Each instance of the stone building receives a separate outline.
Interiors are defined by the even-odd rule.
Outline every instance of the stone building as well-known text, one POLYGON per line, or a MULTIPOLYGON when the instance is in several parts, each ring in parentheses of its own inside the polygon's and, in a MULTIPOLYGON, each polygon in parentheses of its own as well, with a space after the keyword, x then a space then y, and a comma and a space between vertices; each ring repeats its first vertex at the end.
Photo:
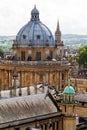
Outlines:
MULTIPOLYGON (((64 90, 64 97, 67 96, 65 97, 62 103, 64 105, 62 108, 64 107, 64 109, 59 108, 62 107, 58 104, 49 91, 49 90, 45 93, 43 93, 31 95, 17 97, 7 98, 6 97, 1 99, 0 102, 0 129, 3 130, 70 130, 70 127, 72 128, 71 130, 76 130, 76 121, 75 114, 73 110, 73 104, 70 103, 73 101, 73 93, 68 93, 67 95, 67 89, 65 93, 65 91, 66 87, 64 90), (69 95, 70 97, 70 102, 67 104, 65 100, 69 95)), ((74 89, 73 88, 69 87, 71 88, 69 89, 74 91, 74 89)))
POLYGON ((13 85, 15 79, 16 83, 16 87, 28 87, 32 85, 36 87, 37 85, 38 84, 46 82, 52 86, 54 86, 59 90, 63 90, 65 84, 67 84, 67 79, 69 71, 68 65, 67 64, 67 60, 65 60, 64 55, 64 45, 62 41, 61 40, 61 33, 58 21, 57 26, 55 33, 55 39, 53 36, 49 28, 41 22, 39 16, 39 12, 35 6, 33 10, 32 8, 31 14, 31 18, 29 22, 21 28, 16 37, 16 38, 13 43, 12 48, 12 55, 8 60, 4 59, 0 61, 0 89, 4 89, 2 90, 9 89, 13 89, 13 85), (14 70, 16 71, 16 78, 14 75, 14 70))
POLYGON ((77 93, 83 93, 87 92, 87 79, 81 78, 75 77, 77 78, 71 78, 71 81, 72 87, 73 85, 77 93))
POLYGON ((0 100, 0 129, 7 130, 28 130, 32 129, 45 130, 53 129, 56 130, 60 129, 63 130, 62 125, 63 118, 60 110, 57 104, 54 99, 53 99, 51 95, 49 95, 46 97, 45 97, 46 95, 44 94, 39 94, 35 95, 32 95, 19 97, 4 99, 0 100))

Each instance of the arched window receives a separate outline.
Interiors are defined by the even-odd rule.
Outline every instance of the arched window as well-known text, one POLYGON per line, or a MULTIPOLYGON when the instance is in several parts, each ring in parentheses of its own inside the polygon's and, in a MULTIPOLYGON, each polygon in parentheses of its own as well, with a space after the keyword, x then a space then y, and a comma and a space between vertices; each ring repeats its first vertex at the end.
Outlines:
POLYGON ((36 52, 36 59, 37 61, 41 60, 41 52, 36 52))
POLYGON ((26 39, 26 35, 23 35, 23 39, 26 39))
POLYGON ((29 55, 27 59, 27 61, 31 61, 32 59, 33 58, 29 55))
POLYGON ((23 60, 24 62, 25 58, 25 51, 22 51, 21 54, 21 60, 23 60))

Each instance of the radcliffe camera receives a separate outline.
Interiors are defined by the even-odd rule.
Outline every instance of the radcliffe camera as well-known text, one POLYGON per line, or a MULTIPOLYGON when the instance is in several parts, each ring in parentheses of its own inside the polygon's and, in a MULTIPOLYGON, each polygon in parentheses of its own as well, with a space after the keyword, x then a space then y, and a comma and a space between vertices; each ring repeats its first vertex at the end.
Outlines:
POLYGON ((87 17, 85 13, 87 9, 87 1, 75 0, 54 0, 43 1, 15 0, 6 0, 0 1, 0 58, 0 130, 87 130, 87 30, 85 29, 87 26, 87 17))

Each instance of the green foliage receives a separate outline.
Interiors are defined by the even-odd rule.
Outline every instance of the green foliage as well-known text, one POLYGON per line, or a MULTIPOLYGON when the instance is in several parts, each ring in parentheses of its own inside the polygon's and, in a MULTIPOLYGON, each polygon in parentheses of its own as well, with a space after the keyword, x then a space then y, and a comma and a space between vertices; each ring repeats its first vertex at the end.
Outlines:
POLYGON ((73 59, 73 58, 74 57, 70 56, 69 55, 68 60, 71 64, 73 59))
POLYGON ((0 56, 3 56, 4 52, 0 47, 0 56))
POLYGON ((84 46, 79 48, 78 53, 78 60, 79 66, 87 68, 87 45, 84 46))

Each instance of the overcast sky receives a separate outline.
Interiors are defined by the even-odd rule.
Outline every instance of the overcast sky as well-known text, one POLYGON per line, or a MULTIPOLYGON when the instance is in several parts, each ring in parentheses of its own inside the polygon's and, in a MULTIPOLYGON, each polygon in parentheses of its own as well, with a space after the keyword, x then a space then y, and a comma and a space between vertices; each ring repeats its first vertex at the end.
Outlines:
POLYGON ((87 0, 0 0, 0 35, 16 35, 22 26, 24 26, 30 19, 31 15, 31 11, 33 8, 35 4, 40 13, 40 19, 43 23, 49 27, 53 34, 56 28, 57 23, 57 19, 58 21, 59 19, 60 27, 62 34, 86 34, 87 36, 87 0))

